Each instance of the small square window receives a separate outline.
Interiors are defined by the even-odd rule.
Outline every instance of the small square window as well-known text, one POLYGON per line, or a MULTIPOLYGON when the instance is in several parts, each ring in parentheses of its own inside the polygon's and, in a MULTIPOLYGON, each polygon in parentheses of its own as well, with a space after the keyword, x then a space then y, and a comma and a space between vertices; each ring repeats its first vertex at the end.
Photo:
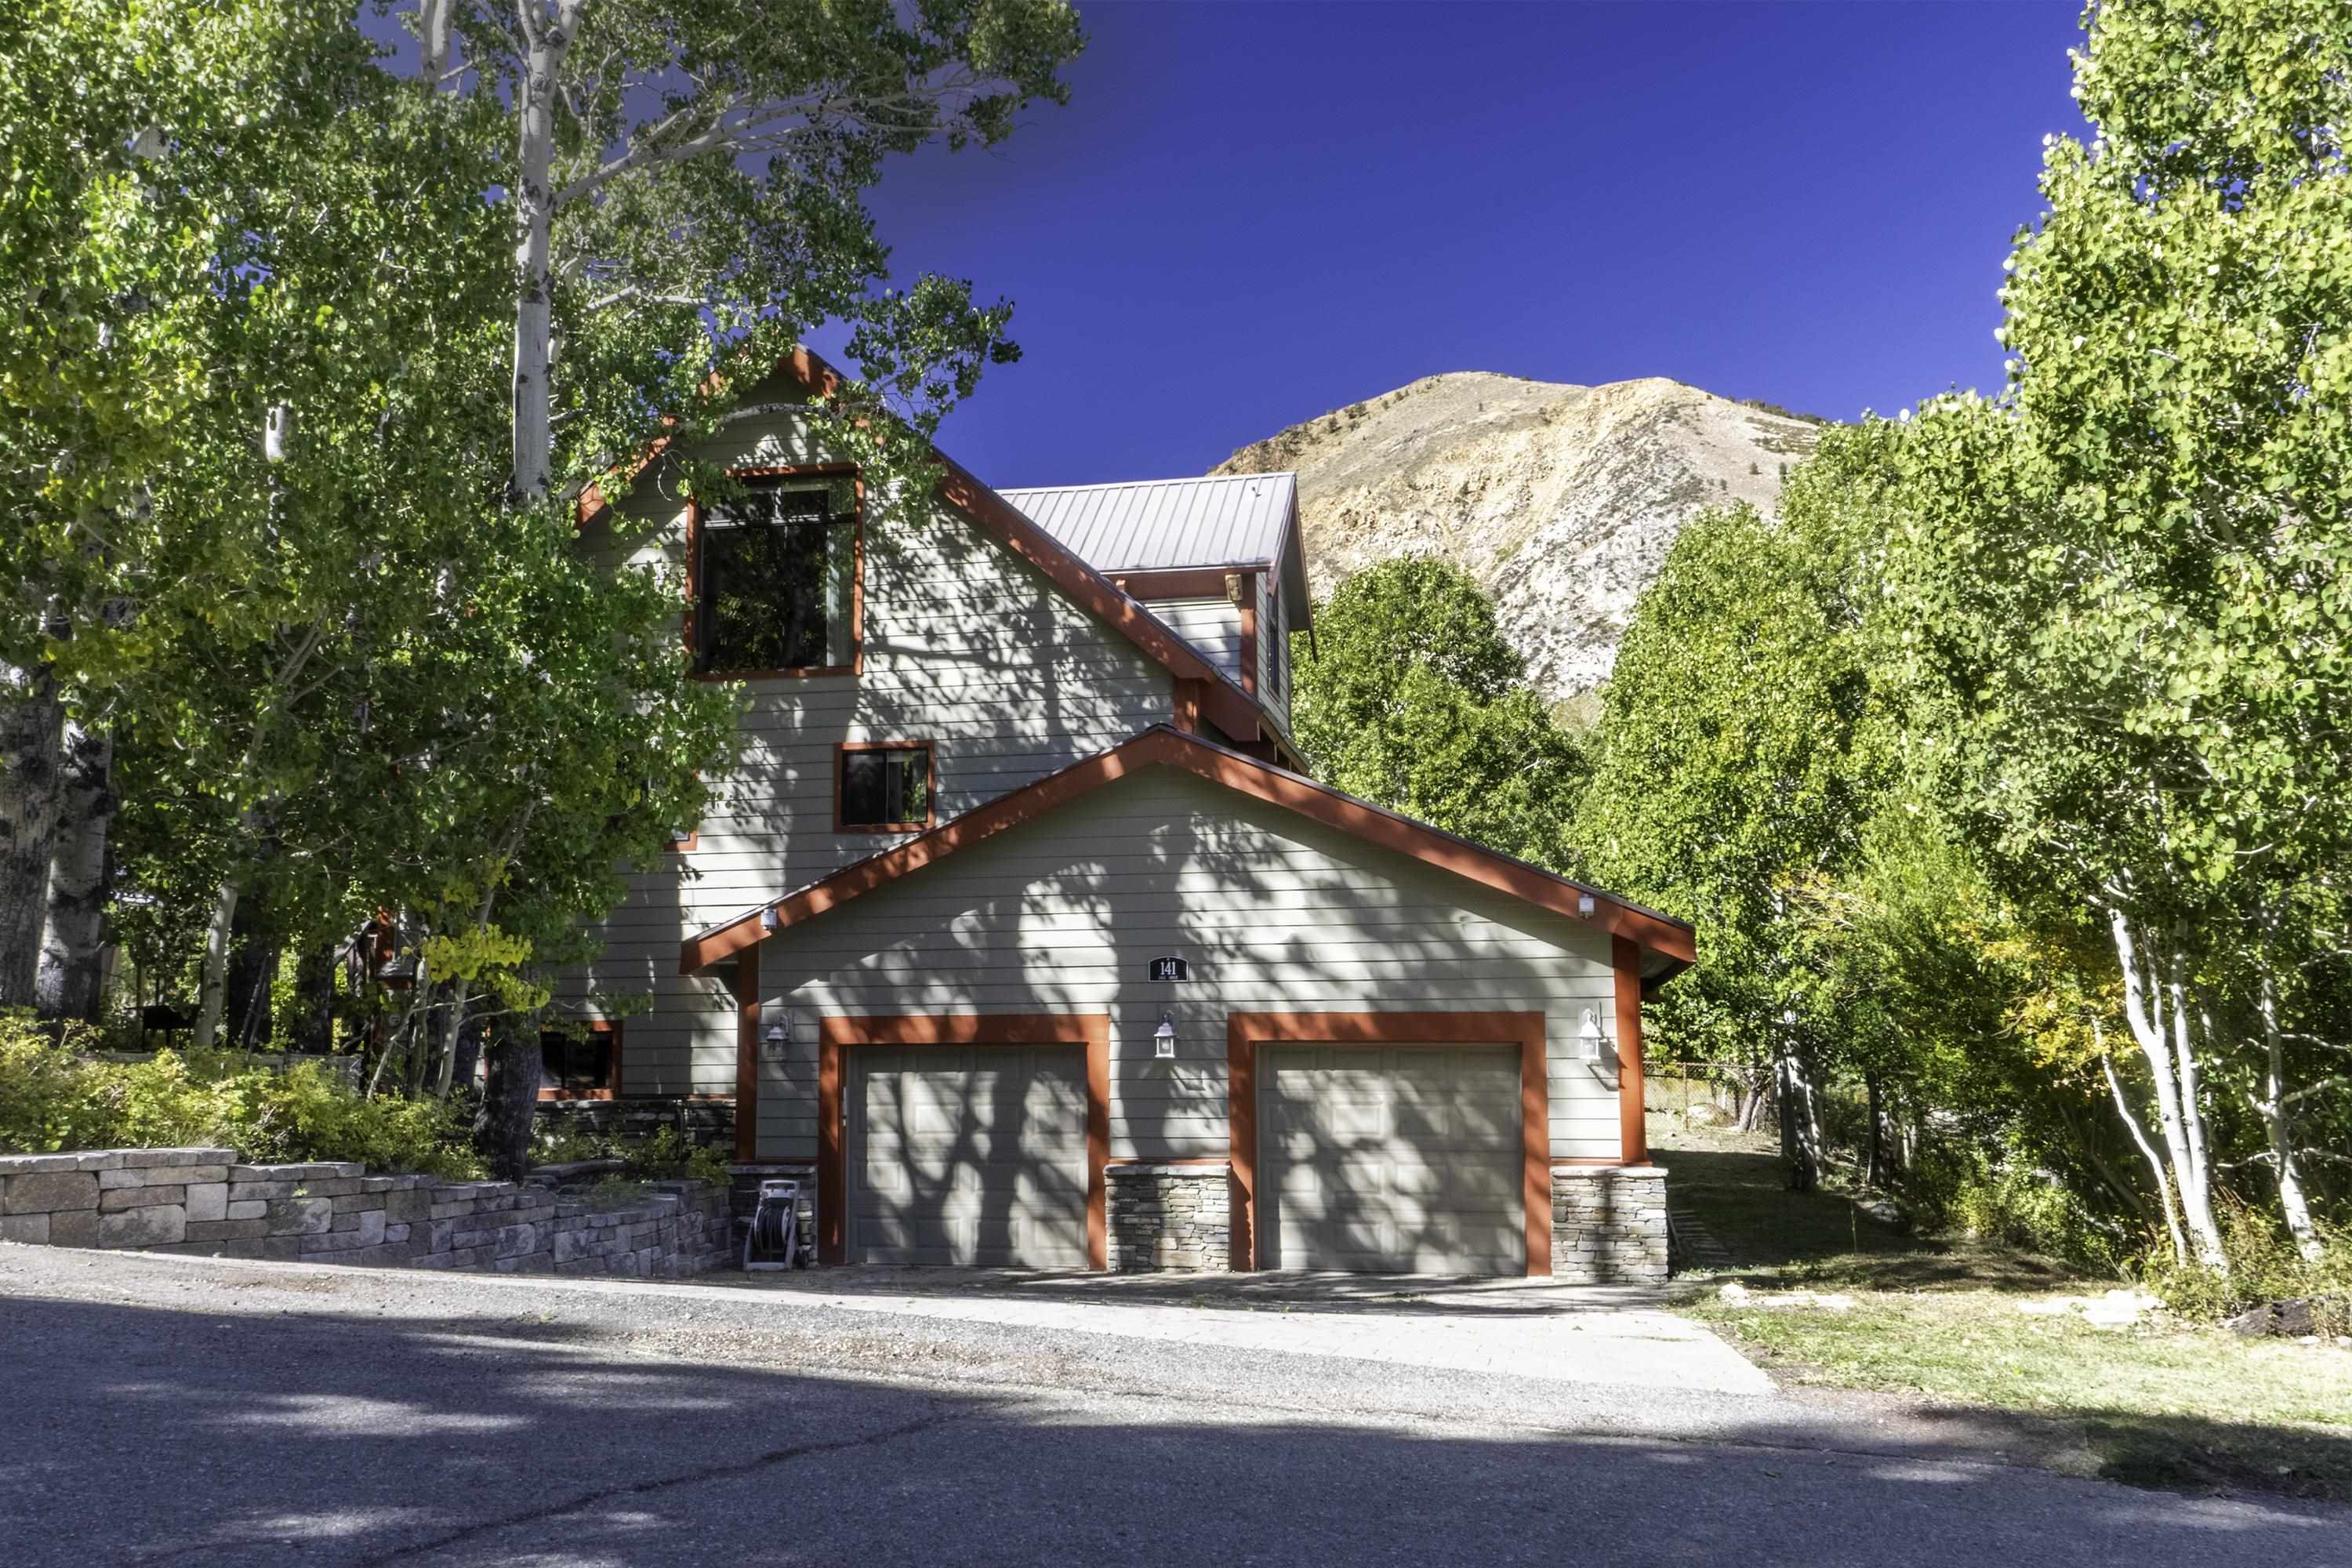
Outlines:
POLYGON ((928 742, 876 746, 845 746, 838 754, 837 794, 837 828, 842 831, 898 832, 923 830, 932 825, 932 752, 928 742))
POLYGON ((609 1097, 615 1086, 613 1080, 617 1033, 610 1029, 592 1029, 583 1035, 566 1030, 545 1030, 541 1035, 541 1098, 609 1097))

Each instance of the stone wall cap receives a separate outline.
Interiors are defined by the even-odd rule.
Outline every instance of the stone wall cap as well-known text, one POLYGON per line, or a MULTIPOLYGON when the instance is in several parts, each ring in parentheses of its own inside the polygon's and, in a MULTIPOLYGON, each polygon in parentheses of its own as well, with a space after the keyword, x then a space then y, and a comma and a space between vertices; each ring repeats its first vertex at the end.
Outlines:
POLYGON ((105 1152, 119 1154, 122 1168, 151 1168, 163 1166, 226 1165, 234 1163, 242 1157, 237 1150, 219 1147, 172 1147, 131 1149, 105 1152))
POLYGON ((82 1155, 73 1152, 52 1154, 0 1155, 0 1175, 68 1173, 80 1172, 94 1168, 81 1163, 82 1155))
POLYGON ((1669 1174, 1665 1167, 1650 1164, 1636 1165, 1595 1166, 1579 1165, 1553 1165, 1552 1171, 1554 1177, 1566 1176, 1596 1179, 1633 1178, 1663 1178, 1669 1174))
POLYGON ((1108 1164, 1105 1168, 1107 1176, 1115 1177, 1127 1174, 1190 1176, 1204 1178, 1222 1177, 1230 1174, 1230 1164, 1223 1161, 1207 1163, 1186 1162, 1156 1162, 1130 1161, 1108 1164))

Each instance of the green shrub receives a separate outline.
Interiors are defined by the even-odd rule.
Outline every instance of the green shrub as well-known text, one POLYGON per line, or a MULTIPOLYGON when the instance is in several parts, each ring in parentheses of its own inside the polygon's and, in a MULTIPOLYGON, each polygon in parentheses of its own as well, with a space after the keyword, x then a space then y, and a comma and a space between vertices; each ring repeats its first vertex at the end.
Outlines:
POLYGON ((585 1202, 593 1211, 607 1211, 634 1206, 647 1200, 652 1192, 644 1183, 621 1176, 608 1176, 586 1188, 566 1191, 564 1196, 585 1202))
POLYGON ((380 1171, 467 1177, 481 1171, 471 1151, 469 1110, 462 1102, 391 1099, 363 1100, 322 1061, 299 1061, 283 1073, 255 1066, 238 1053, 163 1051, 140 1063, 109 1062, 88 1054, 98 1041, 94 1030, 38 1025, 26 1012, 0 1013, 0 1152, 32 1152, 115 1147, 224 1146, 237 1149, 248 1162, 353 1161, 380 1171))
POLYGON ((2122 1274, 2133 1247, 2126 1237, 2096 1217, 2070 1188, 2016 1156, 1995 1160, 1974 1147, 1948 1145, 1927 1149, 1906 1180, 1904 1193, 1923 1229, 1954 1232, 1985 1242, 2038 1254, 2103 1272, 2122 1274))
POLYGON ((617 1157, 614 1140, 592 1131, 580 1131, 541 1120, 534 1125, 530 1159, 535 1165, 565 1164, 617 1157))
POLYGON ((724 1187, 730 1179, 729 1156, 721 1151, 697 1146, 672 1128, 663 1127, 646 1138, 634 1139, 588 1131, 550 1128, 543 1122, 535 1134, 531 1157, 537 1164, 568 1163, 591 1160, 617 1159, 623 1162, 625 1179, 635 1182, 692 1179, 724 1187))
POLYGON ((619 1150, 629 1174, 642 1180, 692 1179, 724 1187, 730 1181, 730 1161, 718 1150, 695 1145, 671 1128, 665 1127, 645 1139, 619 1150))
POLYGON ((470 1103, 458 1100, 361 1099, 317 1061, 304 1061, 281 1073, 248 1071, 241 1075, 246 1110, 233 1139, 257 1163, 332 1160, 362 1162, 373 1170, 427 1173, 452 1178, 478 1177, 483 1170, 472 1149, 470 1103))
POLYGON ((2227 1271, 2176 1261, 2168 1247, 2151 1251, 2142 1264, 2142 1280, 2176 1315, 2214 1323, 2267 1302, 2305 1299, 2314 1303, 2315 1330, 2323 1334, 2352 1334, 2352 1236, 2325 1234, 2320 1258, 2306 1261, 2278 1221, 2224 1193, 2217 1200, 2227 1271))

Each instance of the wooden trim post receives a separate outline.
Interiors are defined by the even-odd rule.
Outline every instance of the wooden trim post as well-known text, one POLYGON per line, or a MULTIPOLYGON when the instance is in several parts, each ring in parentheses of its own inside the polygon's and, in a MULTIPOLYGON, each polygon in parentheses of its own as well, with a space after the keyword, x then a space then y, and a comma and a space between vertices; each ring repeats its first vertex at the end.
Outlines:
POLYGON ((761 1005, 759 992, 760 945, 755 944, 743 950, 738 957, 732 987, 738 1012, 738 1056, 736 1079, 734 1135, 735 1159, 742 1163, 756 1161, 758 1147, 758 1089, 761 1047, 761 1005))
POLYGON ((1622 1163, 1630 1165, 1647 1164, 1644 1068, 1642 1011, 1641 947, 1622 933, 1612 937, 1614 984, 1614 1001, 1618 1058, 1622 1163))

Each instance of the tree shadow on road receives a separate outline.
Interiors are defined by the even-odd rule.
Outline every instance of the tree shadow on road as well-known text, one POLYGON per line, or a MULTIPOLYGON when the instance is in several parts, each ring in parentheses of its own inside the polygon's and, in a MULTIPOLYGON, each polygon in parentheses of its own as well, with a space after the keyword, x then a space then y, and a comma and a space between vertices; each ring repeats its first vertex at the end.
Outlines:
MULTIPOLYGON (((1153 1388, 1076 1396, 1067 1343, 1005 1339, 978 1382, 918 1325, 813 1339, 809 1320, 719 1313, 690 1299, 646 1297, 582 1308, 518 1290, 515 1313, 415 1317, 373 1283, 233 1300, 207 1279, 182 1310, 13 1296, 0 1301, 11 1438, 0 1465, 0 1522, 16 1568, 61 1564, 830 1563, 1328 1561, 1866 1562, 1966 1564, 2076 1555, 2084 1561, 2316 1563, 2340 1552, 2349 1515, 2161 1497, 1964 1462, 1938 1444, 1886 1444, 1875 1454, 1830 1452, 1776 1401, 1715 1425, 1706 1444, 1505 1425, 1473 1398, 1444 1420, 1385 1417, 1271 1374, 1218 1394, 1251 1407, 1237 1415, 1153 1388), (727 1337, 847 1362, 821 1372, 713 1358, 712 1323, 727 1337)), ((1563 1393, 1557 1426, 1574 1423, 1577 1396, 1563 1393)))

